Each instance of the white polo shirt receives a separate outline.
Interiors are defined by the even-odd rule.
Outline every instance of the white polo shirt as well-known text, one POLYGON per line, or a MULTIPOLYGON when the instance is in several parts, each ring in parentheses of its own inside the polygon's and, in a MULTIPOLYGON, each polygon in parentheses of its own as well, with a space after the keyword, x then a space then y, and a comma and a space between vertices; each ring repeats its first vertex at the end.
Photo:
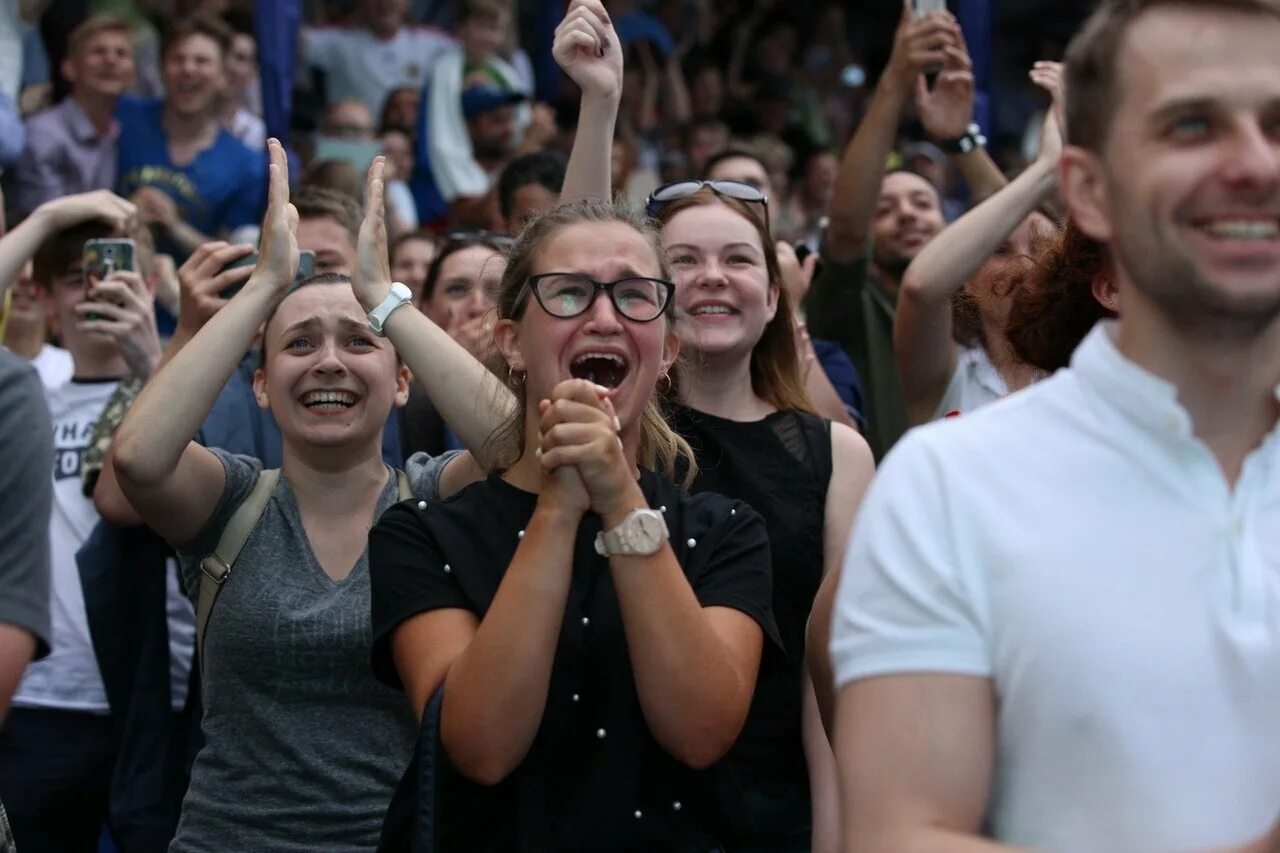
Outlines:
POLYGON ((1264 834, 1280 811, 1280 428, 1249 456, 1232 490, 1207 447, 1195 437, 1174 388, 1123 357, 1112 342, 1112 323, 1095 327, 1064 372, 966 416, 913 430, 889 456, 858 517, 838 594, 831 646, 838 686, 876 675, 935 672, 991 678, 998 698, 997 749, 989 816, 994 836, 1002 841, 1056 851, 1153 851, 1196 850, 1240 843, 1264 834))

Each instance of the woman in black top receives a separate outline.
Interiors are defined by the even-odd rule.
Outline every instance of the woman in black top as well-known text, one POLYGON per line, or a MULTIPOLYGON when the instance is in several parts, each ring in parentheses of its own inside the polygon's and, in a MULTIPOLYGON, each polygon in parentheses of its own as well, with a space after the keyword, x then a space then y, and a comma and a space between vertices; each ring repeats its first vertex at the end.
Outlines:
POLYGON ((734 817, 721 808, 714 767, 730 748, 745 721, 766 635, 776 638, 770 607, 769 551, 762 520, 744 504, 709 493, 690 496, 670 481, 681 444, 654 408, 654 385, 674 362, 680 346, 672 324, 673 291, 655 234, 632 215, 601 202, 582 202, 552 211, 529 226, 514 249, 500 288, 495 340, 519 404, 494 453, 508 468, 441 504, 403 503, 388 512, 370 534, 376 673, 405 687, 418 710, 443 685, 440 735, 450 766, 442 808, 443 850, 708 851, 724 845, 734 817))

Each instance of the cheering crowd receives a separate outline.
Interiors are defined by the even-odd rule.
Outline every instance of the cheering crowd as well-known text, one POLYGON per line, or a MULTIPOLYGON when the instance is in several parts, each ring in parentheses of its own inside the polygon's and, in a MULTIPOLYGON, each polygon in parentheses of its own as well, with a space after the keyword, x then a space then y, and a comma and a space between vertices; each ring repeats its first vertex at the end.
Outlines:
POLYGON ((996 162, 975 119, 974 65, 957 18, 904 5, 887 63, 852 114, 836 107, 853 66, 840 5, 815 12, 810 31, 770 4, 725 31, 707 5, 569 0, 544 56, 519 47, 517 9, 503 0, 419 4, 439 27, 407 24, 408 0, 358 3, 347 26, 305 25, 280 62, 297 52, 298 98, 318 119, 287 148, 257 56, 265 32, 232 3, 173 18, 161 35, 126 17, 89 14, 43 45, 60 94, 0 93, 7 229, 0 258, 0 851, 672 851, 736 853, 1039 850, 1273 853, 1280 850, 1280 6, 1277 0, 1101 0, 1064 52, 1027 69, 1044 105, 1023 162, 996 162), (550 62, 561 99, 542 101, 550 62))

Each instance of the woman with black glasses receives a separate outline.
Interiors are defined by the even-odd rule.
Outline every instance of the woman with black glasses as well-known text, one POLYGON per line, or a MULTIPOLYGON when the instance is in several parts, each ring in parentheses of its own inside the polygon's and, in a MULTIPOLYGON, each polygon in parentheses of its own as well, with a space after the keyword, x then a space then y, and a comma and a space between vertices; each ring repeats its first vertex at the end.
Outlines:
MULTIPOLYGON (((370 534, 376 675, 403 688, 419 713, 442 685, 441 851, 637 850, 706 851, 720 849, 731 832, 713 768, 734 742, 746 716, 763 648, 773 637, 768 546, 762 521, 747 505, 708 493, 691 496, 670 479, 678 459, 689 450, 669 429, 656 406, 655 385, 674 365, 680 346, 673 323, 673 291, 656 234, 638 218, 603 202, 584 202, 555 209, 528 226, 512 252, 497 295, 499 371, 518 402, 496 436, 496 471, 443 504, 403 503, 388 511, 370 534)), ((390 282, 364 282, 368 303, 390 282)), ((399 848, 393 815, 383 849, 399 848)))

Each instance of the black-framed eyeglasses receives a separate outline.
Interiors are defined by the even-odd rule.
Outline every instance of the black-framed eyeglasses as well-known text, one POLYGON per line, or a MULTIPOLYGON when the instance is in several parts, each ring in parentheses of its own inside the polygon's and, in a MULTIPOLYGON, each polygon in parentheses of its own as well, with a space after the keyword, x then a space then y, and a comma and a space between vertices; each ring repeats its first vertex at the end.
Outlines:
POLYGON ((648 198, 646 205, 646 213, 651 217, 656 217, 664 205, 693 195, 705 188, 709 188, 718 195, 736 199, 744 202, 761 204, 767 211, 768 199, 763 190, 751 184, 732 180, 686 180, 666 184, 653 191, 648 198))
POLYGON ((670 304, 676 286, 672 282, 660 279, 643 277, 628 277, 609 282, 600 282, 580 273, 560 273, 554 272, 531 276, 527 281, 527 285, 544 311, 553 316, 566 319, 578 316, 589 310, 600 292, 606 291, 614 307, 621 315, 635 322, 650 322, 660 317, 670 304))

